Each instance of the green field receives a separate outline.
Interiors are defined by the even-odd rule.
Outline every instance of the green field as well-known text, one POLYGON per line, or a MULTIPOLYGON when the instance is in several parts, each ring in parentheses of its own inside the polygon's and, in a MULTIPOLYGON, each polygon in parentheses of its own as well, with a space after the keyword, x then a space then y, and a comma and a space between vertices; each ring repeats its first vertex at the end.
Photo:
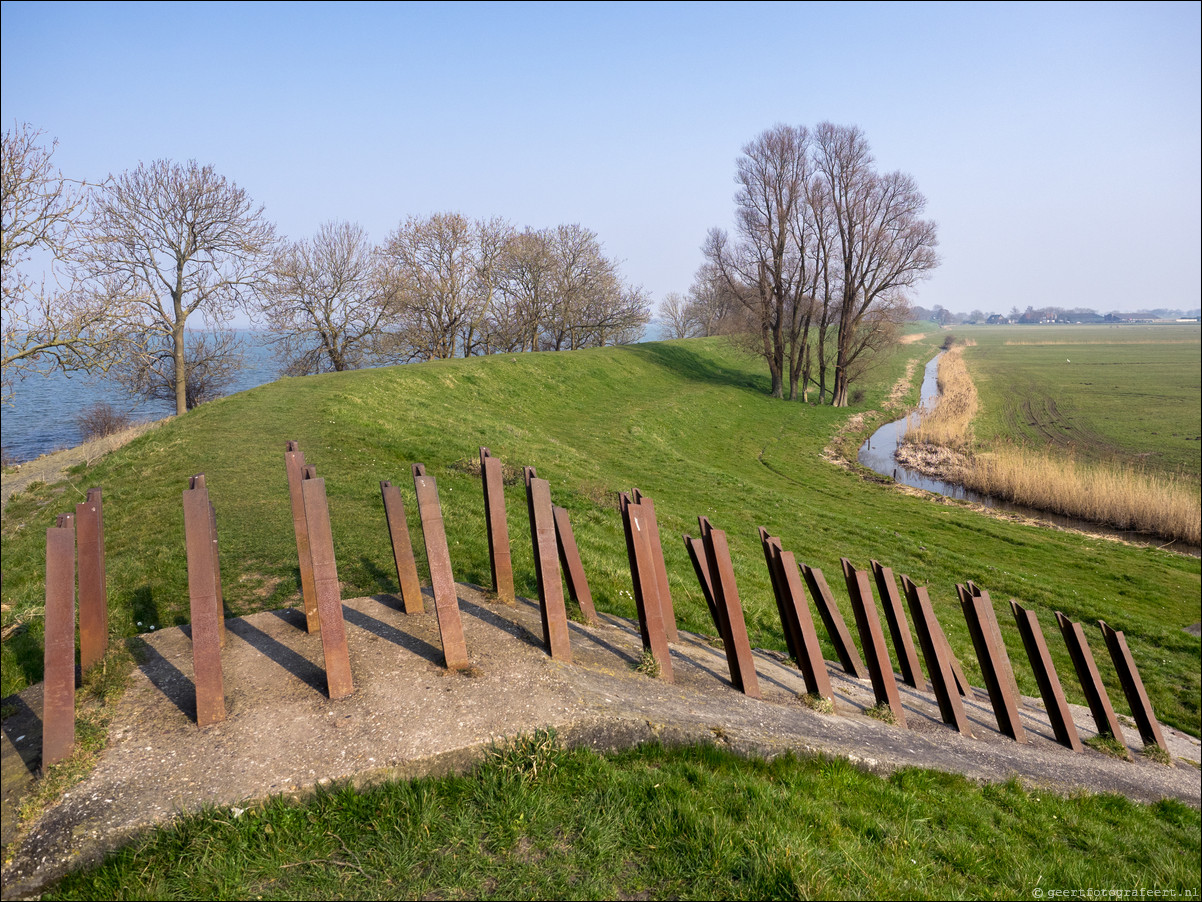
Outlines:
POLYGON ((975 438, 980 446, 1012 442, 1036 448, 1049 447, 1072 454, 1083 462, 1138 462, 1151 472, 1202 479, 1202 330, 1196 325, 1058 326, 954 327, 954 335, 977 343, 965 349, 965 359, 978 392, 980 409, 974 423, 975 438))
MULTIPOLYGON (((438 481, 456 579, 483 585, 489 580, 481 488, 467 465, 482 444, 509 465, 532 465, 551 483, 553 499, 569 509, 597 608, 627 617, 635 617, 616 492, 636 485, 655 500, 676 612, 682 629, 715 632, 679 536, 695 532, 698 514, 727 531, 752 644, 784 650, 783 636, 756 533, 763 524, 804 562, 824 569, 851 618, 838 573, 841 555, 864 568, 873 557, 927 586, 954 648, 974 677, 980 678, 953 586, 971 578, 1001 603, 1013 596, 1034 609, 1049 632, 1056 609, 1090 625, 1100 618, 1125 631, 1159 716, 1168 724, 1199 734, 1200 641, 1181 629, 1199 620, 1199 560, 986 517, 964 508, 909 497, 826 462, 820 452, 851 414, 878 409, 909 361, 925 362, 943 336, 901 347, 866 378, 861 406, 846 411, 772 400, 758 363, 716 340, 659 343, 570 353, 488 357, 279 381, 196 409, 161 426, 58 486, 41 486, 11 499, 3 521, 4 624, 24 623, 3 645, 3 694, 41 679, 44 530, 91 485, 104 486, 112 632, 119 637, 188 620, 181 495, 189 474, 205 472, 218 518, 225 601, 230 615, 296 605, 299 589, 283 458, 284 441, 295 438, 327 485, 339 572, 346 597, 397 590, 377 482, 387 478, 402 488, 411 522, 416 512, 408 464, 420 460, 438 481)), ((507 499, 518 592, 536 594, 523 490, 512 484, 507 499)), ((1013 650, 1022 644, 1003 607, 1003 635, 1013 650)), ((1022 691, 1038 694, 1030 669, 1016 666, 1022 691)), ((1051 642, 1060 672, 1072 672, 1062 642, 1051 642)), ((1112 695, 1122 698, 1112 667, 1102 667, 1112 695)))

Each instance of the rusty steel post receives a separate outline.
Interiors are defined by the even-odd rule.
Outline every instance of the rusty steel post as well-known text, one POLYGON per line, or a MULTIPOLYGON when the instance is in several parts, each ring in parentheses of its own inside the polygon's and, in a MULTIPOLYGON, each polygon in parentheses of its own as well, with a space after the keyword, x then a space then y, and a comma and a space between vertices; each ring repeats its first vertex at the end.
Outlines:
POLYGON ((800 665, 802 655, 801 648, 801 640, 798 634, 799 628, 793 615, 786 604, 783 579, 775 560, 781 551, 780 538, 772 537, 764 527, 760 526, 757 530, 769 575, 774 598, 780 618, 788 652, 791 658, 800 665))
POLYGON ((1046 644, 1042 631, 1034 612, 1023 607, 1015 599, 1011 599, 1010 605, 1036 678, 1054 734, 1059 743, 1076 752, 1082 751, 1083 747, 1046 644))
POLYGON ((686 549, 700 585, 704 599, 710 612, 711 618, 721 638, 725 641, 724 637, 726 633, 722 617, 715 603, 706 554, 703 540, 686 534, 683 536, 686 549))
POLYGON ((654 502, 634 486, 631 495, 633 502, 640 505, 647 522, 649 544, 651 548, 658 595, 668 643, 678 642, 679 638, 659 531, 657 521, 654 502))
POLYGON ((108 643, 107 592, 105 580, 104 548, 101 491, 98 487, 87 491, 86 501, 77 504, 75 513, 78 565, 78 590, 80 659, 81 669, 85 672, 104 657, 108 643))
POLYGON ((554 505, 552 509, 559 557, 570 596, 578 606, 583 616, 590 625, 598 624, 598 619, 582 564, 578 548, 570 522, 568 510, 554 505))
POLYGON ((1123 632, 1115 630, 1100 619, 1099 624, 1123 689, 1145 746, 1154 744, 1166 752, 1168 751, 1162 732, 1129 649, 1123 632))
POLYGON ((1016 700, 1020 700, 1021 696, 1001 632, 1000 625, 998 620, 988 592, 982 589, 973 582, 968 580, 965 587, 967 592, 982 599, 984 603, 982 609, 987 613, 987 625, 993 637, 994 643, 1001 653, 997 663, 999 667, 999 674, 1004 680, 1016 700))
POLYGON ((307 631, 314 634, 320 630, 320 621, 314 584, 313 567, 302 492, 302 483, 305 478, 306 467, 303 454, 294 440, 286 443, 285 458, 293 524, 298 556, 298 563, 307 631))
POLYGON ((782 588, 783 609, 792 621, 800 654, 796 661, 803 674, 808 692, 826 698, 834 705, 834 695, 808 603, 797 563, 792 552, 783 551, 777 543, 769 547, 772 553, 771 566, 782 588))
POLYGON ((737 588, 725 532, 711 527, 703 531, 702 537, 716 606, 724 612, 724 618, 728 626, 730 642, 724 641, 724 647, 733 683, 736 689, 753 698, 761 698, 755 666, 747 634, 745 620, 737 588))
POLYGON ((380 481, 380 486, 389 536, 399 583, 403 609, 406 614, 423 613, 424 606, 412 543, 406 519, 404 504, 399 489, 389 481, 380 481))
POLYGON ((890 567, 885 567, 875 560, 871 560, 870 564, 896 653, 903 681, 916 688, 923 688, 923 676, 893 572, 890 567))
POLYGON ((537 563, 537 583, 544 642, 552 659, 571 664, 572 659, 558 555, 548 480, 531 477, 527 484, 533 552, 537 563))
POLYGON ((1093 656, 1081 626, 1057 611, 1055 615, 1092 715, 1098 733, 1110 736, 1126 748, 1126 742, 1105 688, 1102 682, 1093 656))
POLYGON ((645 637, 643 647, 650 652, 660 667, 660 679, 670 683, 674 682, 672 663, 654 575, 654 559, 648 538, 649 532, 641 505, 628 502, 624 512, 629 521, 628 536, 633 549, 631 562, 632 580, 647 588, 646 602, 639 611, 641 635, 645 637))
POLYGON ((189 481, 190 488, 183 492, 183 502, 191 623, 197 726, 202 727, 223 721, 226 715, 221 652, 221 635, 223 620, 212 558, 214 551, 210 501, 202 479, 194 477, 189 481))
POLYGON ((302 493, 314 572, 314 586, 317 599, 321 636, 329 699, 334 700, 351 695, 354 691, 335 555, 324 478, 312 477, 302 481, 302 493))
MULTIPOLYGON (((644 649, 652 649, 651 637, 648 631, 648 621, 647 602, 648 594, 655 603, 657 618, 662 624, 662 616, 659 616, 658 605, 657 583, 653 579, 646 583, 643 578, 644 572, 639 562, 636 550, 636 537, 629 508, 634 504, 629 493, 621 492, 619 496, 619 507, 622 519, 632 580, 632 591, 640 627, 640 637, 644 649)), ((646 573, 650 580, 653 575, 649 564, 646 573)))
POLYGON ((867 573, 856 569, 847 558, 841 558, 841 564, 877 703, 888 706, 898 726, 906 727, 907 723, 896 682, 867 573))
POLYGON ((44 634, 44 692, 42 765, 44 769, 66 758, 72 752, 75 735, 75 534, 71 517, 56 518, 56 526, 47 529, 44 634))
POLYGON ((851 676, 861 679, 867 677, 868 673, 847 629, 845 622, 835 602, 832 594, 821 570, 802 564, 802 572, 844 670, 851 676))
POLYGON ((952 666, 952 656, 945 637, 934 612, 926 588, 916 584, 903 574, 902 582, 922 650, 943 721, 965 735, 971 737, 972 733, 961 699, 952 666))
POLYGON ((990 626, 992 607, 987 597, 972 592, 963 586, 957 586, 961 604, 995 714, 1000 731, 1022 744, 1026 742, 1025 732, 1018 715, 1018 700, 1001 668, 1000 660, 1005 654, 1004 646, 999 648, 995 629, 990 626))
POLYGON ((501 461, 493 456, 487 447, 480 447, 480 455, 486 526, 493 588, 499 601, 508 604, 514 603, 515 597, 510 544, 504 494, 503 467, 501 461))
POLYGON ((469 661, 450 558, 443 517, 435 479, 426 475, 422 464, 413 464, 415 487, 435 602, 435 608, 447 669, 463 669, 469 666, 469 661))

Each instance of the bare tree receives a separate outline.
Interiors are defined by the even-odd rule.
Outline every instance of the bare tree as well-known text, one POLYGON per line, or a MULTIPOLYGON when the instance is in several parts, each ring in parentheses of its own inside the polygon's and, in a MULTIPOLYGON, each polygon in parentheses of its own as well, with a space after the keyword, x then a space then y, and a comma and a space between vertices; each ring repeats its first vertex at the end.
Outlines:
POLYGON ((507 245, 500 265, 501 287, 501 301, 494 313, 494 328, 497 350, 510 351, 538 351, 542 325, 550 314, 554 295, 552 260, 552 250, 547 231, 526 230, 513 236, 507 245))
MULTIPOLYGON (((147 380, 165 378, 167 370, 151 364, 164 349, 170 348, 170 371, 177 415, 188 410, 188 344, 185 331, 190 317, 198 313, 209 327, 221 327, 237 310, 248 308, 253 297, 266 283, 275 236, 274 226, 264 219, 262 206, 255 207, 246 192, 208 166, 160 160, 112 178, 99 196, 87 228, 89 272, 99 296, 127 298, 133 309, 125 324, 143 352, 147 380)), ((227 347, 223 342, 209 343, 216 349, 227 347)))
POLYGON ((816 131, 815 169, 827 188, 837 239, 838 261, 838 315, 835 381, 832 404, 846 407, 857 358, 880 342, 876 331, 897 320, 888 310, 905 306, 908 290, 937 266, 935 223, 920 218, 927 202, 910 176, 899 172, 877 175, 865 136, 858 128, 822 123, 816 131))
POLYGON ((465 328, 480 321, 480 299, 472 288, 477 268, 472 224, 458 213, 436 213, 426 219, 409 218, 391 235, 382 252, 388 263, 398 321, 397 341, 402 355, 415 360, 450 358, 463 353, 461 339, 465 328))
POLYGON ((287 243, 273 258, 270 282, 260 296, 256 317, 264 325, 289 376, 359 368, 372 359, 382 333, 388 329, 394 317, 391 293, 377 252, 360 226, 344 222, 329 222, 322 225, 313 239, 287 243))
POLYGON ((697 321, 690 303, 689 299, 677 292, 669 292, 660 303, 659 310, 665 329, 665 338, 672 339, 682 339, 694 337, 700 334, 700 325, 697 321))
POLYGON ((39 143, 43 133, 24 122, 3 133, 2 224, 0 231, 0 276, 3 298, 3 394, 9 400, 13 381, 25 375, 59 370, 104 370, 111 362, 121 333, 114 326, 118 311, 102 299, 76 289, 71 264, 78 241, 78 224, 87 211, 88 187, 65 178, 52 163, 56 141, 48 148, 39 143), (36 280, 26 271, 30 264, 43 266, 48 275, 36 280))
MULTIPOLYGON (((185 364, 186 382, 183 386, 186 411, 224 395, 235 382, 244 360, 244 345, 231 329, 193 330, 185 334, 185 364)), ((168 336, 156 331, 143 331, 128 338, 124 352, 111 368, 111 375, 130 393, 148 399, 178 404, 179 383, 174 344, 168 336)))

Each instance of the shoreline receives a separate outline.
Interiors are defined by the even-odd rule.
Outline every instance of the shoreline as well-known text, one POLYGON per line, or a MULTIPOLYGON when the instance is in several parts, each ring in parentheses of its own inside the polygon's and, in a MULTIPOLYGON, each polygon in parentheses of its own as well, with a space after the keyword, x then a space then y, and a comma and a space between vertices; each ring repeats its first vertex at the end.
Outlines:
POLYGON ((0 509, 6 510, 10 497, 23 491, 34 483, 55 483, 65 478, 69 469, 81 463, 90 464, 160 425, 171 417, 158 420, 142 422, 106 436, 90 440, 80 445, 51 452, 4 470, 0 477, 0 509))

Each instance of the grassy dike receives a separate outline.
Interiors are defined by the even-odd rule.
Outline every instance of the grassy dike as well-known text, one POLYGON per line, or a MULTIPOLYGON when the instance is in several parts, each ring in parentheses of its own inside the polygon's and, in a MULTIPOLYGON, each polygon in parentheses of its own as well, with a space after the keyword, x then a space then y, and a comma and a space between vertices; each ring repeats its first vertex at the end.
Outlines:
MULTIPOLYGON (((785 648, 755 528, 764 524, 801 560, 825 570, 851 622, 839 575, 840 555, 865 568, 872 557, 928 586, 938 615, 971 676, 979 676, 953 585, 972 578, 1001 603, 1013 596, 1039 614, 1061 673, 1072 673, 1063 643, 1055 640, 1053 610, 1090 624, 1100 618, 1125 632, 1160 719, 1195 735, 1199 734, 1199 640, 1181 630, 1198 619, 1200 561, 1170 553, 1020 525, 896 492, 824 461, 820 452, 852 413, 878 409, 910 359, 926 360, 938 339, 902 346, 873 372, 860 405, 849 411, 772 400, 756 362, 712 339, 567 353, 500 356, 283 380, 201 407, 150 432, 59 485, 34 487, 10 500, 3 522, 3 621, 26 623, 3 643, 3 695, 40 680, 45 528, 92 485, 104 486, 111 628, 116 637, 183 623, 188 617, 181 495, 189 474, 204 472, 217 511, 225 601, 230 616, 298 604, 299 589, 283 458, 284 441, 295 438, 326 483, 340 579, 347 597, 397 590, 377 482, 385 478, 400 486, 412 525, 417 517, 408 464, 419 460, 438 481, 455 575, 461 582, 489 582, 481 484, 468 465, 482 444, 511 466, 532 465, 551 482, 553 500, 569 509, 595 601, 605 611, 635 617, 615 492, 636 485, 655 500, 675 607, 682 628, 714 632, 680 536, 696 532, 696 516, 704 514, 727 533, 753 645, 785 648)), ((517 483, 506 492, 518 592, 536 593, 523 491, 517 483)), ((1003 607, 998 609, 1005 640, 1020 655, 1021 641, 1003 607)), ((1030 668, 1015 666, 1022 691, 1038 694, 1030 668)), ((1101 667, 1115 699, 1123 698, 1112 669, 1101 667)))
MULTIPOLYGON (((979 679, 953 583, 974 578, 1000 602, 1012 594, 1038 611, 1061 669, 1070 667, 1051 626, 1054 607, 1085 620, 1101 617, 1125 630, 1162 720, 1198 734, 1199 641, 1179 629, 1197 618, 1200 562, 1162 552, 1036 529, 901 494, 824 461, 821 452, 851 415, 878 409, 911 360, 925 361, 935 349, 935 338, 902 347, 873 372, 860 405, 844 412, 771 400, 756 364, 716 341, 665 343, 565 354, 486 358, 283 381, 202 407, 140 438, 59 486, 36 488, 11 500, 3 523, 4 618, 27 624, 3 643, 4 695, 40 678, 43 530, 90 485, 104 485, 112 630, 117 637, 187 621, 181 494, 189 474, 204 471, 218 514, 226 602, 231 615, 297 604, 299 591, 283 461, 283 441, 296 438, 326 483, 344 595, 396 591, 377 481, 388 478, 402 489, 412 527, 417 521, 408 464, 420 460, 438 480, 457 580, 488 583, 481 488, 467 463, 483 443, 509 465, 534 464, 571 515, 598 608, 634 617, 615 491, 637 485, 656 501, 676 609, 683 628, 714 633, 679 538, 703 513, 728 532, 753 645, 784 648, 754 527, 763 523, 804 561, 825 569, 850 619, 838 576, 840 554, 865 567, 872 556, 928 585, 952 644, 979 679)), ((1062 798, 1016 785, 979 786, 959 776, 910 769, 882 779, 841 760, 786 756, 771 762, 746 760, 716 748, 643 747, 611 756, 564 750, 546 733, 515 740, 470 775, 386 784, 359 791, 337 786, 300 802, 284 799, 186 817, 50 888, 47 898, 1027 898, 1057 890, 1197 890, 1202 838, 1200 813, 1172 800, 1149 806, 1106 795, 1062 798)), ((535 593, 523 492, 517 484, 506 489, 518 592, 535 593)), ((1017 655, 1021 641, 999 608, 1005 639, 1017 655)), ((1015 660, 1024 693, 1037 692, 1030 671, 1015 660)))

